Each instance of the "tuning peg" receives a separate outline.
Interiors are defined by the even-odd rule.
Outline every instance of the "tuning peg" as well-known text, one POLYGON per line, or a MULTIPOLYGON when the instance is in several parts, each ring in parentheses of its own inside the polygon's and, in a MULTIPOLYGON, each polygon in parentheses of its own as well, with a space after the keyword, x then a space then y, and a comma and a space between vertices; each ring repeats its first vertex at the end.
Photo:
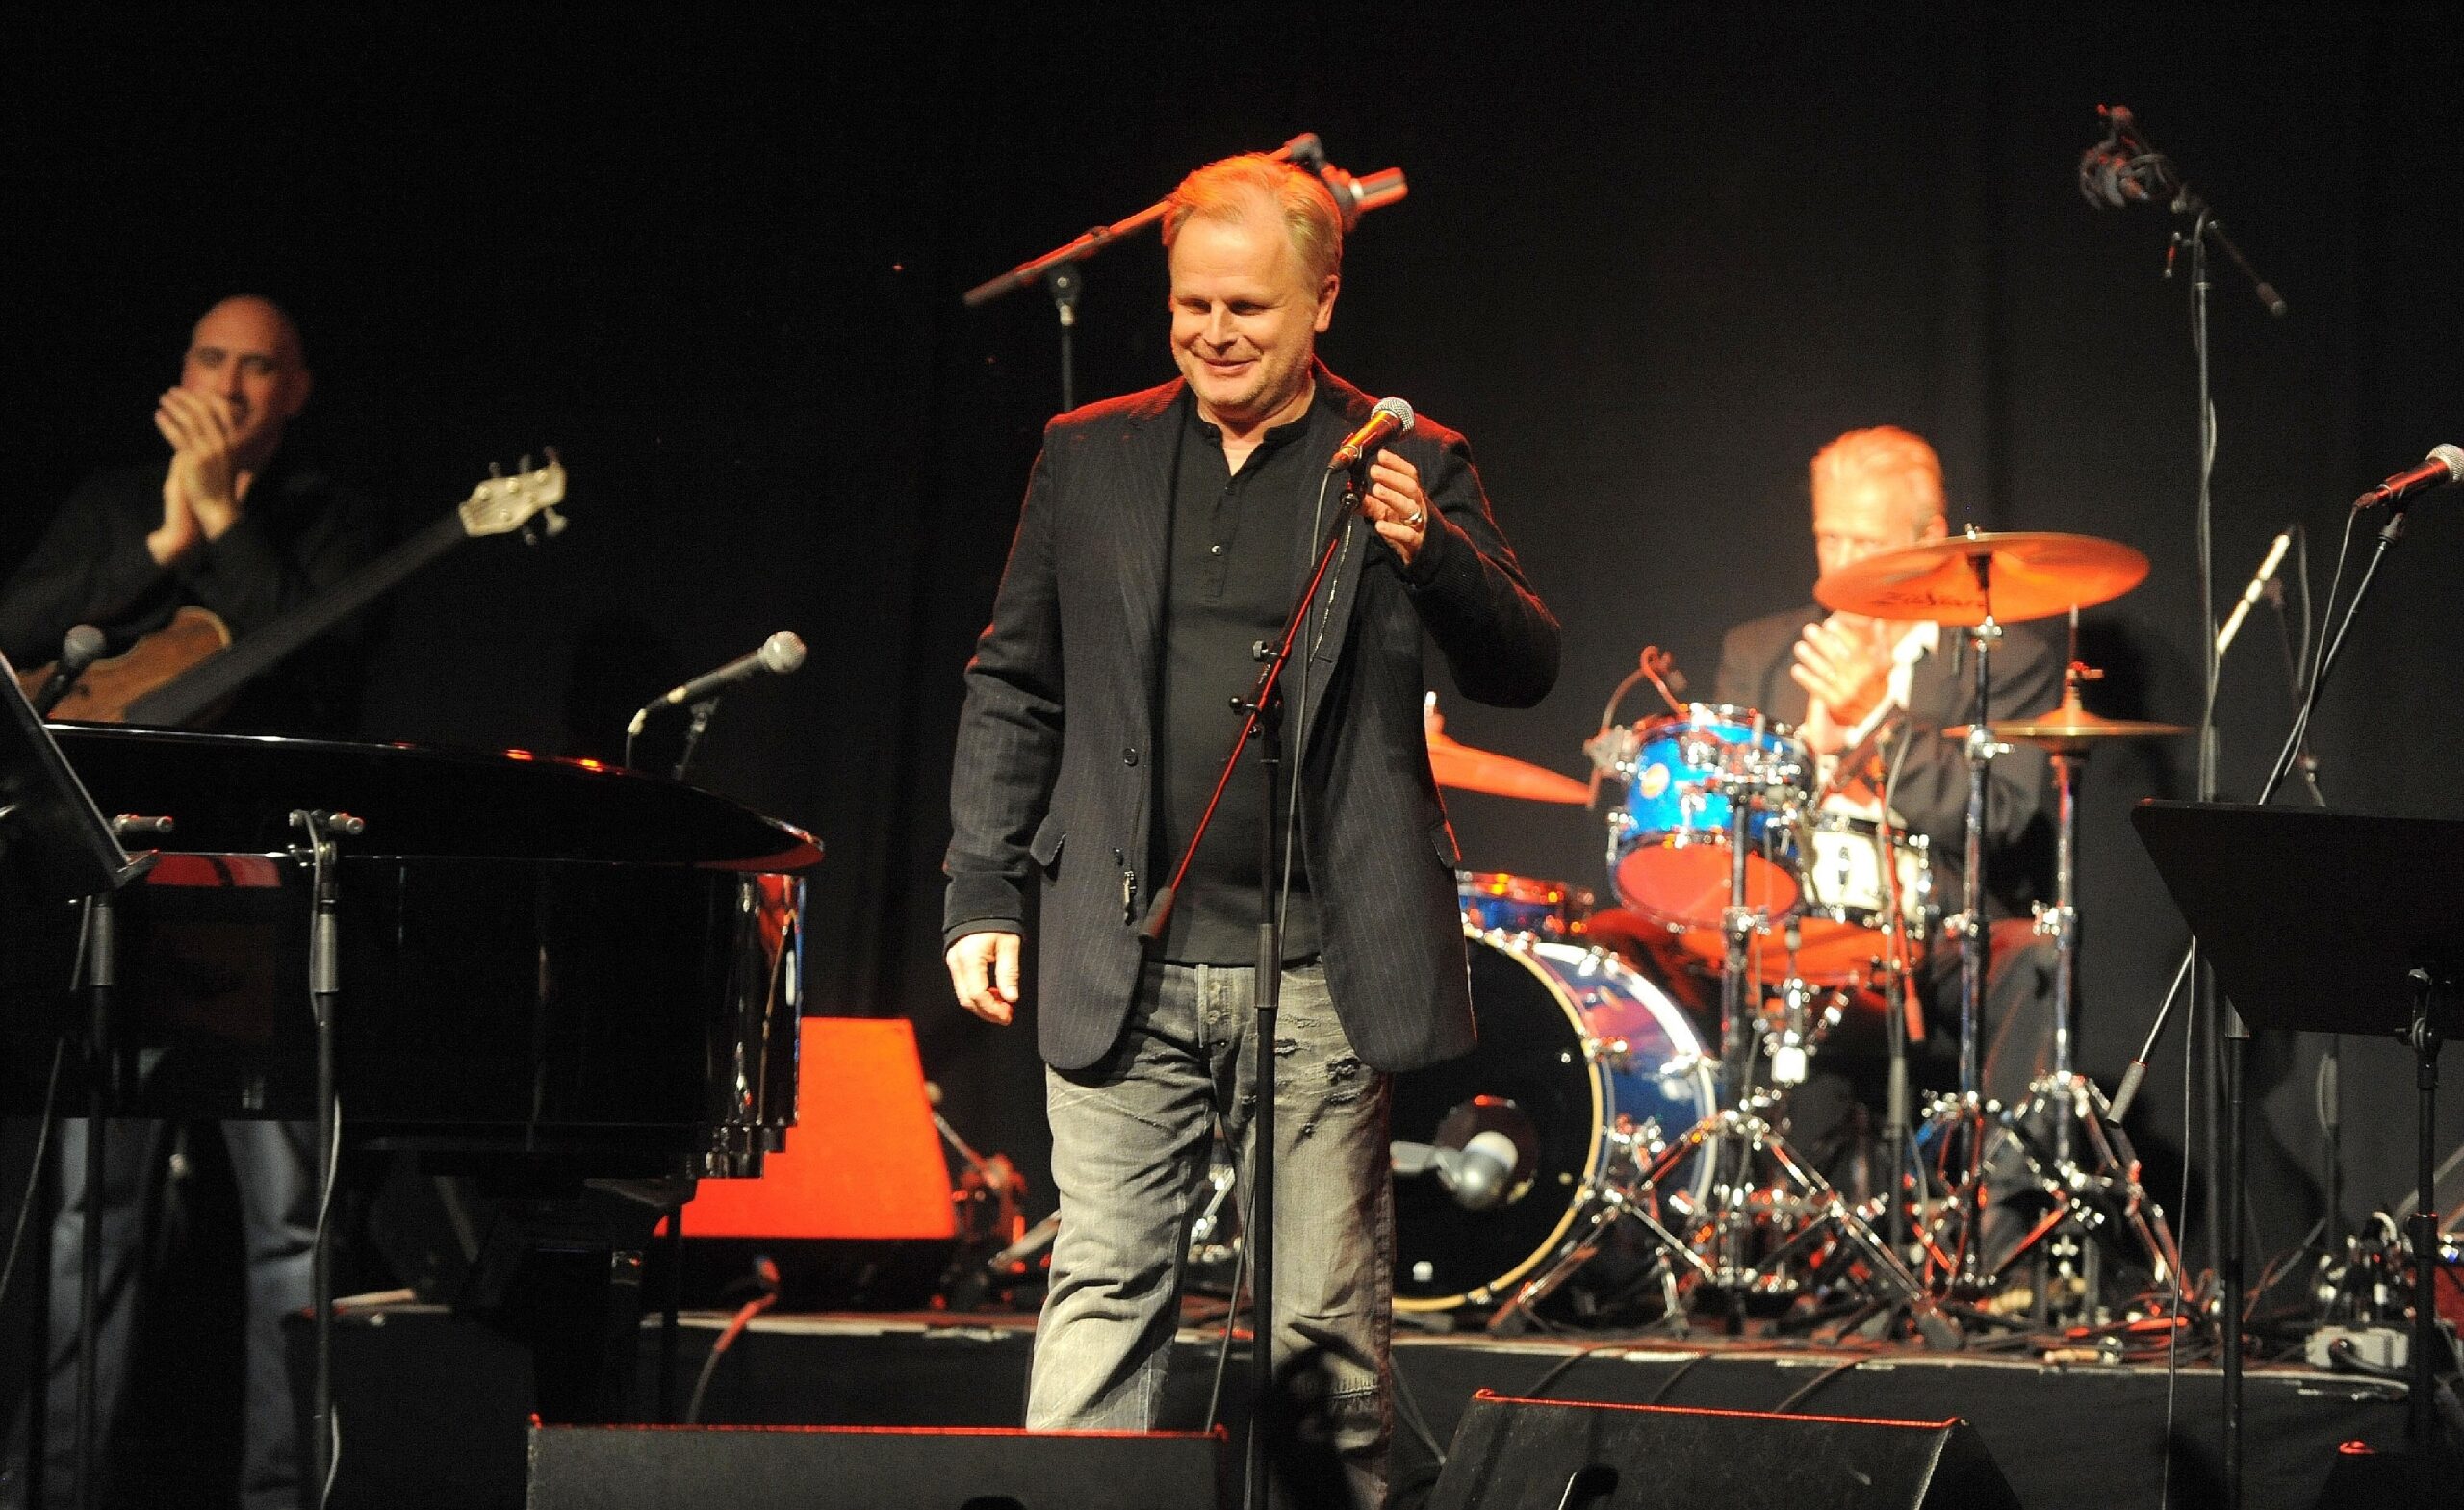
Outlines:
POLYGON ((550 466, 561 466, 561 459, 557 448, 552 446, 542 447, 550 466))
POLYGON ((517 471, 521 473, 526 474, 533 472, 532 459, 529 453, 525 453, 520 460, 517 471))
POLYGON ((492 460, 488 466, 489 475, 492 480, 501 480, 503 473, 500 464, 492 460))
POLYGON ((550 539, 561 534, 569 526, 570 521, 552 507, 549 507, 544 510, 546 533, 550 539))

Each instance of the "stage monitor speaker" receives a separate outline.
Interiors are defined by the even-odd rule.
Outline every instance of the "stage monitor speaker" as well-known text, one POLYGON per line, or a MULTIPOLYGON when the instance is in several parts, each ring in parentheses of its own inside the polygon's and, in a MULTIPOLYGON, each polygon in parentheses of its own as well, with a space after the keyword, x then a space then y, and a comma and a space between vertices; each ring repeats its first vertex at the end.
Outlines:
POLYGON ((1223 1440, 1219 1434, 1044 1433, 993 1429, 781 1427, 534 1426, 528 1441, 528 1510, 673 1510, 684 1506, 725 1506, 729 1510, 1220 1510, 1223 1440))
POLYGON ((1722 1510, 2018 1510, 2018 1500, 1969 1425, 1958 1420, 1925 1422, 1515 1399, 1480 1391, 1466 1407, 1428 1510, 1627 1510, 1649 1506, 1718 1506, 1722 1510))

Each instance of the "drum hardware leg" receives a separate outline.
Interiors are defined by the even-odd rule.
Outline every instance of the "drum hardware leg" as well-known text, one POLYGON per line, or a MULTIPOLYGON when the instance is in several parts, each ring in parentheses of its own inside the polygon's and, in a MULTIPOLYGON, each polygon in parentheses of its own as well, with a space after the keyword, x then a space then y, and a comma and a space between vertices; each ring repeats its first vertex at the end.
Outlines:
MULTIPOLYGON (((1534 1309, 1596 1256, 1605 1233, 1621 1216, 1630 1216, 1663 1242, 1666 1254, 1708 1270, 1707 1266, 1659 1221, 1634 1190, 1614 1183, 1605 1183, 1593 1193, 1591 1213, 1565 1241, 1557 1257, 1545 1271, 1517 1287, 1512 1295, 1493 1313, 1485 1328, 1491 1336, 1519 1336, 1532 1325, 1534 1309)), ((1663 1281, 1663 1293, 1676 1294, 1673 1267, 1663 1281)), ((1672 1307, 1668 1314, 1682 1332, 1683 1322, 1681 1308, 1672 1307)))
POLYGON ((1731 1329, 1741 1329, 1748 1296, 1790 1295, 1802 1287, 1789 1268, 1804 1254, 1828 1242, 1853 1251, 1863 1264, 1857 1277, 1876 1309, 1904 1315, 1932 1346, 1957 1347, 1961 1333, 1910 1269, 1826 1178, 1804 1163, 1773 1125, 1758 1113, 1776 1104, 1770 1096, 1756 1096, 1706 1118, 1665 1147, 1631 1190, 1613 1187, 1581 1235, 1551 1271, 1524 1288, 1501 1316, 1519 1325, 1516 1313, 1544 1295, 1596 1251, 1600 1234, 1621 1215, 1631 1215, 1660 1243, 1671 1266, 1664 1287, 1675 1302, 1670 1316, 1681 1318, 1686 1282, 1722 1292, 1731 1329), (1714 1161, 1715 1182, 1704 1214, 1708 1232, 1692 1243, 1656 1217, 1656 1194, 1689 1156, 1714 1161), (1756 1161, 1766 1160, 1776 1173, 1767 1187, 1757 1184, 1756 1161))
POLYGON ((2049 1116, 2053 1158, 2040 1166, 2030 1155, 2035 1186, 2050 1199, 2049 1209, 1986 1277, 1999 1277, 2023 1256, 2041 1260, 2056 1241, 2074 1241, 2081 1251, 2078 1276, 2085 1288, 2076 1305, 2052 1307, 2045 1318, 2048 1324, 2101 1324, 2112 1318, 2100 1286, 2109 1260, 2126 1249, 2146 1273, 2148 1286, 2161 1292, 2179 1271, 2179 1253, 2162 1209, 2147 1195, 2125 1133, 2103 1119, 2107 1106, 2100 1090, 2083 1075, 2048 1076, 2032 1086, 2029 1106, 2012 1130, 2025 1151, 2028 1127, 2049 1116), (2092 1192, 2111 1205, 2087 1199, 2092 1192))

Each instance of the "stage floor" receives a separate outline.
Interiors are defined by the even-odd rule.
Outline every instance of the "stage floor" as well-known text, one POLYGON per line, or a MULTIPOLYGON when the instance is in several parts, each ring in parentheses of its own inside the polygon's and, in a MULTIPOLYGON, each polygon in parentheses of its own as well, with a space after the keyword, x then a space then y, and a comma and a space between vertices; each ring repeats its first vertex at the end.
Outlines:
MULTIPOLYGON (((1595 1335, 1515 1339, 1405 1333, 1397 1339, 1396 1510, 1419 1505, 1466 1402, 1476 1390, 1557 1399, 1680 1405, 1927 1420, 1968 1420, 2029 1510, 2160 1505, 2169 1461, 2176 1510, 2219 1503, 2220 1378, 2210 1363, 2178 1369, 2169 1433, 2164 1367, 2044 1361, 2039 1356, 1810 1347, 1754 1341, 1595 1335)), ((346 1446, 336 1508, 522 1504, 528 1370, 522 1348, 500 1335, 429 1307, 400 1306, 348 1318, 337 1334, 337 1371, 346 1446)), ((831 1314, 761 1318, 718 1363, 701 1416, 706 1423, 1017 1426, 1020 1421, 1033 1322, 1016 1316, 831 1314)), ((2313 1510, 2338 1443, 2358 1440, 2388 1451, 2402 1445, 2402 1386, 2280 1366, 2250 1365, 2246 1376, 2246 1504, 2313 1510)), ((1185 1330, 1173 1361, 1166 1426, 1194 1429, 1204 1417, 1218 1334, 1185 1330)), ((688 1396, 726 1317, 688 1313, 680 1327, 677 1398, 688 1396)), ((654 1325, 643 1334, 644 1399, 654 1403, 659 1337, 654 1325)), ((1227 1395, 1240 1394, 1245 1350, 1236 1343, 1227 1395)))

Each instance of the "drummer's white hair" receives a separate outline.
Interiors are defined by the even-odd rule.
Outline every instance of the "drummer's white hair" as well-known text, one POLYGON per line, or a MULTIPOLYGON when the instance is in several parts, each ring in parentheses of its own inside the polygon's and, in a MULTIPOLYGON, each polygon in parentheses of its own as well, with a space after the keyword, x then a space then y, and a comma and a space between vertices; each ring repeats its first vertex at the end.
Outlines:
POLYGON ((1928 520, 1945 515, 1941 465, 1934 448, 1923 438, 1897 426, 1886 425, 1844 432, 1823 448, 1810 463, 1810 486, 1817 497, 1826 487, 1861 479, 1895 484, 1903 490, 1912 529, 1921 530, 1928 520))

